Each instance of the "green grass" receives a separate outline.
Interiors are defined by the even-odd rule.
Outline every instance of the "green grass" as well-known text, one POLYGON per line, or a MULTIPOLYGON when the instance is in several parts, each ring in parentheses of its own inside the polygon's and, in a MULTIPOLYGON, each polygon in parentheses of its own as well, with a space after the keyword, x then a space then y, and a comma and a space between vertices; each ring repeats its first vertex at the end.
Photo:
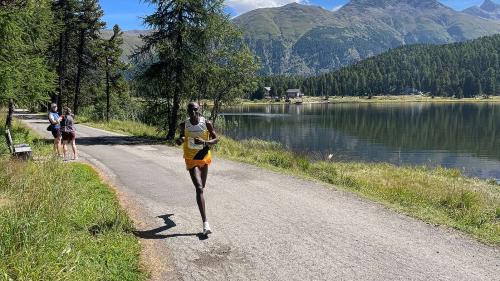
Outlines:
POLYGON ((0 280, 145 280, 147 275, 140 264, 140 254, 141 248, 137 238, 132 234, 133 226, 125 211, 121 208, 112 189, 101 181, 96 171, 90 166, 79 163, 63 163, 59 160, 50 156, 51 146, 44 141, 37 140, 31 132, 17 122, 12 130, 15 142, 31 143, 34 147, 34 153, 38 160, 25 162, 12 160, 6 153, 7 149, 3 141, 0 146, 0 255, 0 280))
POLYGON ((132 121, 114 120, 110 120, 110 122, 98 121, 94 121, 79 117, 78 122, 82 124, 101 129, 128 135, 158 139, 159 138, 165 137, 165 133, 160 131, 154 127, 138 122, 132 121))
POLYGON ((304 157, 297 156, 283 148, 280 144, 256 140, 236 141, 222 136, 217 151, 217 155, 233 160, 239 161, 290 174, 320 181, 333 185, 344 190, 350 191, 404 213, 434 224, 443 224, 463 231, 484 242, 500 245, 500 186, 492 182, 464 177, 458 170, 439 168, 415 167, 398 167, 389 164, 323 161, 314 162, 304 157))
MULTIPOLYGON (((441 168, 415 167, 398 167, 390 164, 376 163, 321 161, 312 161, 306 157, 296 155, 277 143, 256 140, 236 141, 220 135, 220 142, 215 149, 217 156, 228 159, 255 165, 268 169, 330 184, 340 189, 352 192, 406 214, 434 224, 446 225, 468 233, 479 240, 491 244, 500 245, 500 186, 493 182, 465 177, 458 170, 441 168)), ((121 125, 120 130, 131 132, 134 131, 121 125)))

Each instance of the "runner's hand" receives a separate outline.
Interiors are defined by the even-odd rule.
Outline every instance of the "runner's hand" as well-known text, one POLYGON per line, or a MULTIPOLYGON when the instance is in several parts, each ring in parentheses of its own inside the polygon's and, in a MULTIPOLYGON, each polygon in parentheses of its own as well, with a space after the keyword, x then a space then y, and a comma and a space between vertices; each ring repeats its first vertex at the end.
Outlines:
POLYGON ((198 145, 203 144, 205 144, 205 141, 202 139, 198 137, 199 138, 195 138, 194 141, 194 143, 198 145))

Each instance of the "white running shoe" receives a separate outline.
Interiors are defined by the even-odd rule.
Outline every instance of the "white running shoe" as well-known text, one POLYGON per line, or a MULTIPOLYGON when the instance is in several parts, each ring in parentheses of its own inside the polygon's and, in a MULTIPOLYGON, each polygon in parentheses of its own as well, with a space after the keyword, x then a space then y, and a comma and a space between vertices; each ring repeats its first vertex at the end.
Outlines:
POLYGON ((210 227, 208 222, 207 221, 203 223, 203 234, 206 235, 211 234, 212 232, 211 228, 210 227))

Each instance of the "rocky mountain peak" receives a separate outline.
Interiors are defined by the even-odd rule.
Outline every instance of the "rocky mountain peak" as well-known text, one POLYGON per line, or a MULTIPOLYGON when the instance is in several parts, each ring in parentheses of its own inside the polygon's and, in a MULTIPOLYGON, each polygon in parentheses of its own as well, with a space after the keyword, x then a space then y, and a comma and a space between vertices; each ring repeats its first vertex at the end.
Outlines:
POLYGON ((498 9, 500 9, 500 5, 495 3, 491 0, 485 0, 485 2, 479 7, 483 10, 490 12, 492 12, 498 9))
POLYGON ((357 5, 360 6, 379 7, 394 6, 400 4, 405 4, 416 7, 424 6, 429 5, 435 5, 440 3, 436 0, 351 0, 349 4, 357 5))

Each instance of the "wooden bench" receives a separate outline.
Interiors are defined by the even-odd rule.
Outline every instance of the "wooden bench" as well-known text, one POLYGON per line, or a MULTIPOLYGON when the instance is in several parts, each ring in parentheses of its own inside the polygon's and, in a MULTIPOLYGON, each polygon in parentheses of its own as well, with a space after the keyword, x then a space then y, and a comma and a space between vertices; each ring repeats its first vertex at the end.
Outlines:
POLYGON ((9 129, 6 129, 5 132, 6 142, 11 154, 15 157, 25 160, 31 159, 32 155, 32 150, 30 146, 26 144, 16 144, 18 145, 13 144, 12 137, 9 129))

